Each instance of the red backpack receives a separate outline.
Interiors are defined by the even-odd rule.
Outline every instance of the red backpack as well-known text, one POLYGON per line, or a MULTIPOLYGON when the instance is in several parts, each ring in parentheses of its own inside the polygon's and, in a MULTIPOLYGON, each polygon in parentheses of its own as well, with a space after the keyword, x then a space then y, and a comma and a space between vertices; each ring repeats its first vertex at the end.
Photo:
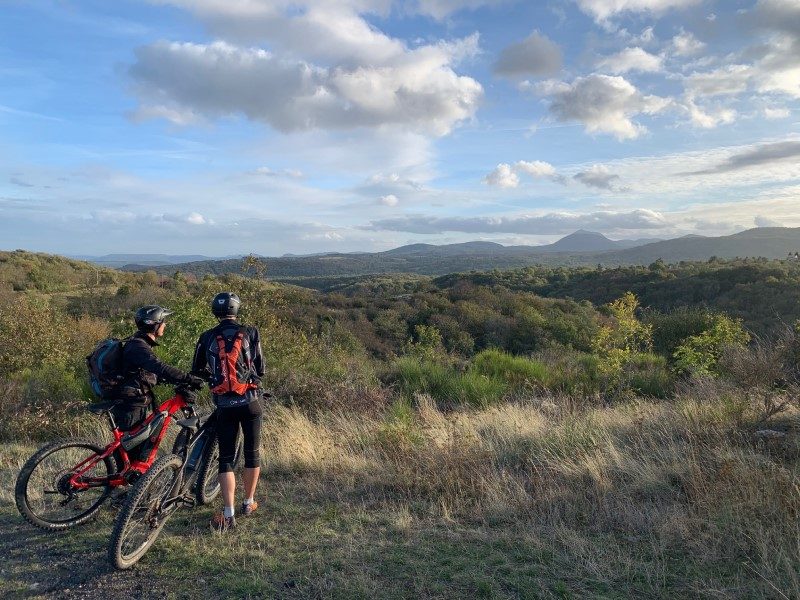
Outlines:
POLYGON ((243 396, 249 389, 254 389, 259 386, 252 382, 253 371, 249 337, 245 327, 238 325, 232 325, 216 331, 207 348, 207 362, 212 374, 210 382, 212 393, 218 395, 233 393, 243 396))

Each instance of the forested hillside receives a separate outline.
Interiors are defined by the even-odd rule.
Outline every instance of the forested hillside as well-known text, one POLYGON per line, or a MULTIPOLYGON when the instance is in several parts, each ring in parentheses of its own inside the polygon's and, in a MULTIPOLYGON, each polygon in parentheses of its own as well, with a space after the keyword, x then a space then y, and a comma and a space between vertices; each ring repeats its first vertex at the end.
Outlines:
MULTIPOLYGON (((712 258, 731 259, 740 257, 781 259, 800 251, 800 228, 756 228, 728 236, 714 237, 691 236, 649 243, 645 240, 612 241, 599 234, 577 232, 551 245, 539 246, 505 246, 489 242, 473 242, 445 245, 415 244, 383 252, 369 253, 330 253, 319 255, 259 259, 264 272, 274 279, 332 277, 400 273, 435 275, 476 270, 506 269, 537 265, 554 266, 595 266, 646 265, 659 260, 671 263, 683 261, 704 261, 712 258)), ((126 270, 143 271, 153 268, 161 274, 173 274, 176 270, 200 276, 247 272, 248 258, 198 261, 166 266, 127 265, 126 270)))

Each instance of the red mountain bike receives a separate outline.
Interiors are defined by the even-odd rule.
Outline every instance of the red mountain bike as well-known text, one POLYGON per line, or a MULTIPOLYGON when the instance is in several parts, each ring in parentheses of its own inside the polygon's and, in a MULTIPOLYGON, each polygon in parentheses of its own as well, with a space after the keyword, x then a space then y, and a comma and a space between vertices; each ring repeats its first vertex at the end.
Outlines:
MULTIPOLYGON (((181 428, 173 446, 173 453, 179 453, 200 423, 193 407, 185 398, 191 393, 184 387, 178 386, 174 396, 167 400, 135 429, 125 432, 119 430, 110 411, 116 402, 110 401, 90 405, 86 408, 95 415, 107 415, 113 434, 113 441, 103 448, 90 440, 72 439, 58 441, 45 445, 24 464, 17 478, 15 489, 15 499, 18 510, 30 524, 48 530, 63 530, 86 522, 91 519, 115 489, 135 482, 150 469, 157 456, 160 445, 172 420, 179 411, 185 417, 176 421, 181 428), (141 445, 138 459, 132 461, 128 452, 141 445)), ((220 490, 217 478, 217 444, 211 443, 215 438, 213 419, 209 419, 203 430, 205 437, 205 450, 198 463, 197 476, 193 490, 198 503, 204 504, 213 500, 220 490)))

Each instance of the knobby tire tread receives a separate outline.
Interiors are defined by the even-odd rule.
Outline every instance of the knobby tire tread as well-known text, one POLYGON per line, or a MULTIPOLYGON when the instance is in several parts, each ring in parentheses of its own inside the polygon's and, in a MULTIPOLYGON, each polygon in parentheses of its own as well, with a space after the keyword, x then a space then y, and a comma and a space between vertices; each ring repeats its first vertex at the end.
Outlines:
POLYGON ((122 555, 123 536, 133 514, 135 508, 150 485, 164 469, 170 468, 173 464, 178 467, 173 476, 178 476, 183 462, 180 456, 173 454, 168 454, 157 459, 147 472, 135 483, 133 488, 129 493, 125 504, 115 521, 108 548, 110 561, 117 569, 128 569, 138 562, 154 543, 171 514, 166 516, 156 532, 139 553, 132 558, 126 560, 122 555))
MULTIPOLYGON (((91 450, 98 454, 102 453, 104 449, 95 442, 87 439, 77 438, 71 438, 49 443, 42 447, 28 459, 22 467, 17 477, 15 485, 15 502, 18 510, 24 519, 30 524, 38 528, 48 531, 60 531, 83 524, 93 519, 100 508, 110 495, 112 488, 108 486, 105 492, 92 508, 72 520, 56 523, 43 520, 34 513, 28 505, 27 492, 27 487, 30 477, 34 470, 43 459, 56 451, 70 446, 83 447, 91 450)), ((103 461, 109 474, 114 473, 116 468, 112 457, 106 457, 103 461)))

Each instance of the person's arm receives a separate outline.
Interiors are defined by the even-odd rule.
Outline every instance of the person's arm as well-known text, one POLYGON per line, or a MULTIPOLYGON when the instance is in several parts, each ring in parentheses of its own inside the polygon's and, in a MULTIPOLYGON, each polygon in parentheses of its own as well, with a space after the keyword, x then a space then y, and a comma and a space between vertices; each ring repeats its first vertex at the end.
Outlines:
POLYGON ((163 381, 176 384, 181 383, 187 383, 188 379, 188 375, 182 371, 165 363, 158 358, 144 341, 138 341, 130 350, 127 357, 130 365, 148 372, 155 374, 160 382, 163 381))
POLYGON ((259 331, 256 327, 251 327, 251 342, 253 350, 253 364, 255 373, 259 379, 263 379, 265 371, 259 331))
POLYGON ((197 342, 192 363, 191 373, 200 377, 206 379, 211 375, 208 369, 206 352, 208 332, 201 335, 197 342))

